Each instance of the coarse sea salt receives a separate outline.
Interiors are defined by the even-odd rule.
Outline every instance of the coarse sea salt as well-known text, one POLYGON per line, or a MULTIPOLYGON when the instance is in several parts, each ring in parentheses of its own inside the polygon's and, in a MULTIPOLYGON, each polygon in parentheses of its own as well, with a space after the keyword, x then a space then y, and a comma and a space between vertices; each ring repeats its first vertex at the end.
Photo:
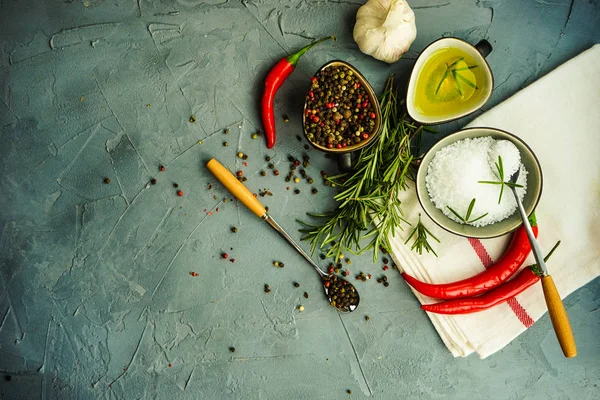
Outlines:
POLYGON ((495 164, 499 162, 499 157, 502 157, 502 162, 505 181, 508 181, 513 174, 517 171, 521 163, 521 157, 518 148, 511 142, 507 140, 495 140, 488 150, 488 159, 490 167, 494 170, 496 176, 499 178, 498 170, 495 164))
POLYGON ((516 188, 517 194, 522 201, 526 192, 527 182, 527 171, 520 161, 520 154, 514 144, 506 145, 504 140, 496 140, 490 137, 477 137, 479 138, 464 139, 451 144, 437 151, 428 167, 426 179, 426 185, 430 198, 436 207, 442 211, 447 217, 458 223, 465 223, 450 210, 451 208, 464 218, 471 202, 475 197, 475 204, 471 213, 469 220, 473 220, 486 213, 487 215, 469 224, 477 227, 481 227, 498 222, 512 215, 517 210, 517 204, 509 187, 505 186, 501 201, 498 203, 501 185, 480 183, 478 181, 499 181, 495 164, 491 160, 495 157, 502 156, 505 173, 505 182, 513 174, 507 169, 520 168, 520 174, 517 183, 523 188, 516 188), (517 153, 515 157, 514 149, 517 153))

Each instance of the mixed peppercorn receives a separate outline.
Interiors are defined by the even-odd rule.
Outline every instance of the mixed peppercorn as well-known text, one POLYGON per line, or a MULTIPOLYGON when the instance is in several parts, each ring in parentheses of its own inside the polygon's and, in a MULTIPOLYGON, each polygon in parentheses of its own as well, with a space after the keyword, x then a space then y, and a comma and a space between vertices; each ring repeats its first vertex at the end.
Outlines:
POLYGON ((339 278, 335 275, 329 275, 322 278, 323 284, 330 299, 330 304, 335 308, 352 310, 357 307, 358 299, 358 294, 356 291, 355 287, 344 280, 339 278))
POLYGON ((373 133, 377 116, 373 105, 367 92, 354 72, 345 66, 334 66, 324 69, 311 79, 311 85, 306 97, 304 129, 307 137, 313 144, 330 149, 335 148, 339 149, 358 144, 370 138, 373 133))

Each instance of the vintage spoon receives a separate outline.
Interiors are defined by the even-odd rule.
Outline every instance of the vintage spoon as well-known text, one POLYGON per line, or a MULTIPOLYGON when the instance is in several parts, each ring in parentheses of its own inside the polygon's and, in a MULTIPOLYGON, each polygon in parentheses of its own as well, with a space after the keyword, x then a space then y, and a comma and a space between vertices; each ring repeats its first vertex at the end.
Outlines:
POLYGON ((326 273, 315 263, 267 212, 264 207, 243 184, 236 179, 234 175, 215 159, 211 159, 206 165, 213 174, 237 199, 256 215, 266 222, 274 229, 311 264, 320 276, 322 281, 325 293, 331 305, 341 312, 350 312, 355 310, 358 306, 360 299, 355 287, 347 281, 335 275, 326 273))
MULTIPOLYGON (((535 258, 538 266, 542 272, 541 280, 545 299, 553 327, 564 355, 568 358, 575 357, 577 353, 576 345, 567 314, 552 277, 550 276, 540 249, 534 235, 526 213, 522 203, 519 198, 513 185, 508 185, 513 193, 535 258)), ((519 176, 520 168, 511 176, 509 182, 515 184, 519 176)))

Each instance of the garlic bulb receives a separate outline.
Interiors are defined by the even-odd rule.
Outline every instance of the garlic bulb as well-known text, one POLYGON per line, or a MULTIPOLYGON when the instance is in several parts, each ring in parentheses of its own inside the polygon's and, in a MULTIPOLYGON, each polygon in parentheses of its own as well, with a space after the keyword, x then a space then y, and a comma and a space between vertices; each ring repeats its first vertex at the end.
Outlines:
POLYGON ((357 13, 353 36, 360 49, 364 53, 384 62, 391 63, 398 61, 409 48, 416 36, 415 14, 405 0, 368 0, 366 4, 360 7, 357 13))

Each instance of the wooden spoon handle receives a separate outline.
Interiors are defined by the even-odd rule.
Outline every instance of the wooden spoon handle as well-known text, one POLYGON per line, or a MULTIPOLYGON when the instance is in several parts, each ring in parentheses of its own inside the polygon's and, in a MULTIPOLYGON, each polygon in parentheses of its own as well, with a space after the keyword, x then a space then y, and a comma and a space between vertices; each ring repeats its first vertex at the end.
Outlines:
POLYGON ((577 353, 576 345, 567 314, 559 293, 551 276, 548 275, 541 278, 546 303, 553 327, 562 350, 565 357, 570 358, 575 357, 577 353))
POLYGON ((238 181, 234 175, 226 168, 215 159, 211 159, 206 165, 207 167, 220 182, 243 204, 256 215, 261 218, 266 214, 266 209, 242 183, 238 181))

